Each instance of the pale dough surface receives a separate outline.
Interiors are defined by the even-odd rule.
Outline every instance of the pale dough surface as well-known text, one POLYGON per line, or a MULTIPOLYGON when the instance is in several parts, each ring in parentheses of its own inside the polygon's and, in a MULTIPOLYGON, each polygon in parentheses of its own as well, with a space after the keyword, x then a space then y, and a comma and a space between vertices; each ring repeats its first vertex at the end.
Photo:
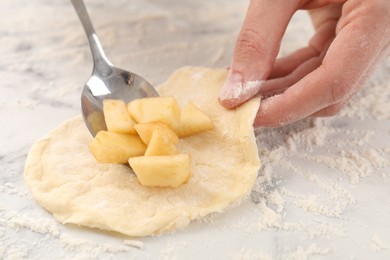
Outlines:
POLYGON ((213 69, 186 67, 175 72, 158 90, 161 96, 175 96, 182 107, 190 100, 210 116, 215 125, 215 129, 198 135, 182 139, 179 144, 179 152, 191 154, 193 175, 189 182, 178 188, 150 188, 141 186, 135 176, 119 165, 98 164, 88 150, 88 145, 92 138, 80 117, 71 118, 52 131, 44 138, 36 142, 29 152, 25 168, 25 179, 38 203, 53 214, 56 219, 61 222, 119 232, 131 236, 142 236, 161 233, 183 228, 192 221, 211 213, 221 211, 230 205, 239 201, 249 194, 255 181, 260 165, 252 124, 259 105, 259 99, 252 100, 236 110, 228 111, 217 102, 218 94, 227 74, 226 69, 213 69))

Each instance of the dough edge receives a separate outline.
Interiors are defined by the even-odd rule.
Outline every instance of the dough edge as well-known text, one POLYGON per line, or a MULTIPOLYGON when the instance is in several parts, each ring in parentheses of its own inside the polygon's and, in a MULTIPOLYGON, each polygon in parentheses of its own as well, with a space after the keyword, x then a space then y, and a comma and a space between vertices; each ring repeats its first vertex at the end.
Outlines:
MULTIPOLYGON (((86 215, 83 211, 79 212, 63 213, 63 209, 57 209, 45 192, 44 182, 41 178, 44 173, 44 165, 42 165, 41 158, 44 153, 47 146, 56 135, 58 130, 69 127, 76 121, 83 122, 80 116, 69 119, 53 130, 44 138, 34 143, 27 157, 25 168, 25 179, 31 190, 34 197, 42 207, 53 213, 53 216, 61 223, 68 223, 106 230, 119 232, 131 236, 143 236, 168 232, 184 228, 192 221, 200 218, 214 212, 221 212, 227 208, 239 204, 242 200, 248 196, 254 184, 260 165, 260 161, 258 156, 256 140, 253 129, 253 123, 261 99, 256 98, 246 103, 234 111, 237 120, 239 129, 238 133, 242 151, 247 160, 247 184, 244 188, 247 192, 238 191, 232 192, 229 196, 217 198, 218 202, 209 207, 186 208, 185 212, 180 212, 176 211, 166 212, 160 211, 150 219, 136 227, 124 227, 115 223, 115 221, 110 221, 100 220, 99 217, 86 215)), ((171 77, 173 77, 182 71, 208 72, 213 71, 222 75, 222 77, 226 77, 226 70, 222 69, 210 69, 191 67, 185 67, 173 73, 171 77)), ((165 88, 163 84, 159 90, 165 88)))

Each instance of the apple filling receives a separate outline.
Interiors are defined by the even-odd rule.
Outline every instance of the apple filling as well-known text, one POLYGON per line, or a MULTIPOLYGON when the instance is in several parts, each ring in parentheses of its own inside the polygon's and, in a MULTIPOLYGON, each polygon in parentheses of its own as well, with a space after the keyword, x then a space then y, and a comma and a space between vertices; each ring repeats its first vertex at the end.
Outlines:
POLYGON ((191 162, 189 154, 181 154, 177 147, 179 138, 183 138, 213 129, 213 124, 210 118, 202 111, 192 103, 188 103, 182 110, 174 97, 154 97, 134 100, 126 105, 122 100, 106 99, 103 103, 103 112, 108 131, 100 131, 89 145, 90 150, 98 163, 114 163, 118 164, 128 162, 134 171, 139 182, 144 186, 159 187, 177 187, 188 181, 191 175, 191 162))

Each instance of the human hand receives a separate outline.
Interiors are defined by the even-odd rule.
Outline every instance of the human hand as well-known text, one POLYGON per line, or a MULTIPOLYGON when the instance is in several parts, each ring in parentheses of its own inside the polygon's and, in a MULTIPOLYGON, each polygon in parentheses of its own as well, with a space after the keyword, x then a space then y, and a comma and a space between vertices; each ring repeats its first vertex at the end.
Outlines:
POLYGON ((390 54, 390 0, 279 0, 251 0, 243 25, 236 44, 228 78, 221 91, 220 98, 221 104, 230 109, 238 106, 255 96, 259 95, 267 98, 262 101, 253 126, 268 126, 272 127, 285 125, 309 116, 329 116, 334 115, 342 109, 352 96, 360 90, 376 66, 390 54), (307 47, 298 50, 288 56, 276 60, 281 41, 291 17, 299 9, 305 9, 309 11, 316 32, 309 42, 307 47))

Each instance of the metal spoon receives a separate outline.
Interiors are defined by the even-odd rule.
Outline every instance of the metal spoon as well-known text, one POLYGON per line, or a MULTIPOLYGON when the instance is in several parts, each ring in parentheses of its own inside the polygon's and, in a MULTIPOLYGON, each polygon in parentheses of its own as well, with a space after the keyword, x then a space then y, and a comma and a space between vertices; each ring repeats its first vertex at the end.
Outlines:
POLYGON ((83 26, 89 41, 90 47, 92 53, 94 66, 92 74, 82 90, 81 98, 82 112, 85 124, 94 137, 100 130, 107 130, 103 113, 103 99, 119 99, 123 100, 127 103, 135 99, 157 96, 159 95, 151 84, 141 77, 135 74, 113 66, 106 57, 88 14, 83 0, 71 0, 74 8, 83 26))

